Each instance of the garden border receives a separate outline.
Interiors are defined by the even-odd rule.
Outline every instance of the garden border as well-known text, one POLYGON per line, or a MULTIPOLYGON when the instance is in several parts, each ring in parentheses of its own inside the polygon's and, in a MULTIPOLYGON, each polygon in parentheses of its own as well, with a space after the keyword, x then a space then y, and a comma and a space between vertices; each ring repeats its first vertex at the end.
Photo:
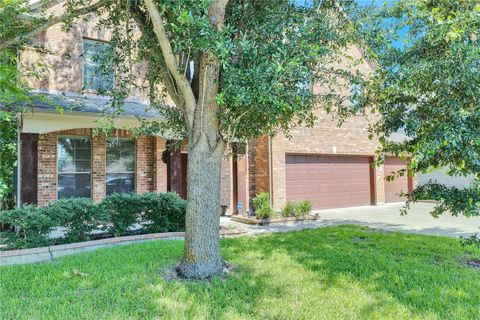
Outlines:
POLYGON ((255 217, 250 217, 238 215, 232 215, 230 220, 237 222, 252 225, 263 225, 283 223, 293 222, 312 221, 316 221, 320 219, 320 217, 317 213, 317 215, 310 215, 302 217, 278 217, 270 219, 259 219, 255 217))
MULTIPOLYGON (((93 251, 102 248, 129 244, 155 240, 171 240, 184 238, 184 232, 167 232, 165 233, 160 233, 136 235, 110 238, 89 241, 35 248, 3 251, 0 251, 0 267, 4 266, 36 263, 53 260, 59 257, 84 252, 93 251)), ((219 234, 223 237, 240 235, 245 233, 245 231, 239 230, 221 230, 219 234)))

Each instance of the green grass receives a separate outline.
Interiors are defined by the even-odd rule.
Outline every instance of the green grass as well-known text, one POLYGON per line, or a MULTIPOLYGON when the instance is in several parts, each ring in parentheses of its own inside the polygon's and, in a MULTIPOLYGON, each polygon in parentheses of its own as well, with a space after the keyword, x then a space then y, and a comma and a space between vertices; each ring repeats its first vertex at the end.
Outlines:
POLYGON ((464 265, 468 259, 480 259, 480 249, 460 247, 458 239, 382 232, 360 227, 344 226, 257 237, 247 237, 222 240, 223 256, 238 266, 230 278, 215 278, 210 281, 198 282, 167 281, 164 277, 165 271, 180 261, 183 243, 179 241, 158 241, 106 249, 69 257, 42 264, 0 268, 0 319, 271 319, 480 319, 480 271, 464 265))

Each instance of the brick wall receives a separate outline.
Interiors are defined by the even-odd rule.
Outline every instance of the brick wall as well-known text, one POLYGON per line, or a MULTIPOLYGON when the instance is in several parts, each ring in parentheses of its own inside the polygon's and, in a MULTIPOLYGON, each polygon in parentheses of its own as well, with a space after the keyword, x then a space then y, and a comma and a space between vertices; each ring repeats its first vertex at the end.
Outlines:
POLYGON ((226 206, 230 208, 231 206, 231 173, 230 175, 231 169, 231 159, 230 157, 226 157, 222 160, 221 175, 221 198, 220 202, 222 206, 226 206))
MULTIPOLYGON (((285 154, 327 154, 350 155, 363 155, 374 156, 378 143, 377 139, 369 140, 367 127, 376 120, 377 115, 357 116, 348 118, 340 128, 337 121, 323 110, 320 106, 316 106, 314 113, 317 118, 313 128, 297 127, 292 129, 289 138, 280 133, 272 139, 272 190, 271 195, 275 209, 279 209, 286 204, 285 154)), ((253 196, 260 191, 268 190, 269 173, 268 162, 268 139, 264 137, 256 140, 249 144, 249 197, 253 196)), ((385 203, 383 166, 375 169, 376 203, 380 204, 385 203)), ((349 93, 349 84, 338 83, 337 90, 346 97, 349 93)), ((355 67, 363 74, 371 73, 371 68, 366 62, 355 67)), ((356 58, 361 58, 361 52, 354 47, 346 53, 356 58)), ((321 85, 315 85, 313 89, 317 93, 322 91, 321 85)), ((344 67, 348 67, 346 62, 344 67)))
POLYGON ((136 139, 136 193, 142 193, 148 191, 153 191, 157 179, 154 170, 157 164, 156 159, 155 137, 149 137, 143 136, 136 139))
MULTIPOLYGON (((83 81, 83 38, 95 40, 108 41, 112 38, 112 31, 97 28, 98 17, 91 15, 75 19, 70 29, 66 31, 62 23, 54 25, 38 35, 34 40, 34 44, 38 47, 48 50, 47 54, 40 54, 31 50, 24 50, 20 52, 19 66, 25 74, 34 71, 35 76, 26 76, 23 80, 27 82, 30 87, 37 89, 49 91, 78 92, 82 91, 83 81)), ((146 63, 134 63, 133 68, 133 77, 135 84, 132 88, 131 97, 146 101, 148 100, 148 95, 146 89, 148 85, 145 80, 147 67, 146 63)), ((59 1, 48 9, 48 12, 58 15, 65 11, 63 1, 59 1)))
POLYGON ((251 200, 258 194, 262 192, 269 192, 270 188, 269 167, 269 140, 267 135, 259 138, 251 140, 248 145, 248 172, 249 196, 251 200))
MULTIPOLYGON (((38 204, 42 206, 46 205, 51 202, 57 200, 57 137, 62 135, 69 136, 90 136, 92 140, 92 199, 97 202, 102 200, 105 196, 106 192, 105 170, 106 150, 106 138, 102 135, 94 135, 91 129, 77 129, 48 133, 39 135, 38 150, 38 204)), ((147 191, 165 192, 167 183, 167 171, 166 166, 161 160, 161 155, 165 147, 165 140, 158 137, 146 137, 142 136, 137 138, 136 147, 136 192, 141 193, 147 191)), ((111 135, 120 138, 124 138, 133 137, 130 132, 123 130, 117 130, 111 135)))
POLYGON ((154 171, 155 175, 154 176, 154 190, 157 192, 167 192, 167 165, 163 162, 162 157, 164 151, 166 147, 166 140, 162 138, 158 137, 154 137, 155 142, 155 153, 154 166, 155 164, 154 171))
POLYGON ((48 203, 56 200, 57 186, 57 133, 49 133, 39 135, 38 148, 38 178, 37 197, 38 205, 43 206, 47 205, 48 203))

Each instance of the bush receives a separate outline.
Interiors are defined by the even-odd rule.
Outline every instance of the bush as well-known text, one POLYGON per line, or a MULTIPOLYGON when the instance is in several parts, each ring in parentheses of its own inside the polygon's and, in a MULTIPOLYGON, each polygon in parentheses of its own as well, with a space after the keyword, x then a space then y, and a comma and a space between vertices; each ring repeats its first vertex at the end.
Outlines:
POLYGON ((296 216, 304 216, 310 213, 312 209, 312 202, 309 200, 302 200, 304 201, 299 201, 296 206, 296 216))
POLYGON ((306 215, 309 214, 312 208, 312 202, 309 200, 301 200, 303 201, 292 202, 294 201, 289 201, 281 211, 281 213, 283 217, 301 217, 306 215))
POLYGON ((135 194, 126 194, 114 193, 114 194, 106 197, 99 206, 99 211, 103 213, 107 230, 114 236, 119 236, 127 233, 129 228, 136 223, 141 221, 142 204, 140 202, 140 196, 135 194))
POLYGON ((287 203, 281 211, 281 215, 284 217, 290 217, 295 216, 296 205, 294 202, 290 201, 287 202, 287 203))
POLYGON ((4 212, 0 214, 0 223, 8 225, 10 227, 3 235, 6 239, 7 248, 26 248, 46 246, 53 242, 48 236, 52 229, 58 223, 46 214, 45 210, 40 209, 32 205, 27 205, 17 209, 4 212))
POLYGON ((46 207, 37 209, 44 212, 44 214, 56 222, 56 226, 67 228, 64 241, 69 243, 90 240, 90 233, 94 230, 99 228, 102 221, 104 221, 106 218, 96 204, 94 204, 92 200, 87 198, 73 198, 69 199, 63 199, 52 203, 46 207))
POLYGON ((255 197, 252 200, 255 211, 255 216, 261 219, 267 219, 272 218, 275 214, 275 213, 273 209, 270 204, 270 197, 269 193, 265 192, 259 194, 255 197))
POLYGON ((141 195, 133 194, 114 194, 105 198, 100 205, 93 203, 91 199, 81 198, 64 199, 51 203, 48 207, 25 206, 18 209, 0 213, 0 223, 8 226, 7 230, 3 235, 6 239, 7 248, 27 248, 51 245, 59 242, 68 243, 89 240, 91 236, 91 232, 96 229, 103 229, 109 231, 113 236, 117 236, 129 233, 129 228, 136 223, 140 224, 144 228, 139 231, 148 233, 157 232, 180 231, 185 230, 185 221, 186 201, 182 199, 175 193, 145 193, 141 195), (54 227, 66 227, 65 239, 50 239, 49 235, 54 227))
POLYGON ((155 233, 158 232, 185 231, 185 220, 186 206, 187 202, 175 193, 164 193, 160 194, 150 193, 142 194, 142 198, 144 219, 152 223, 145 225, 146 231, 155 233))

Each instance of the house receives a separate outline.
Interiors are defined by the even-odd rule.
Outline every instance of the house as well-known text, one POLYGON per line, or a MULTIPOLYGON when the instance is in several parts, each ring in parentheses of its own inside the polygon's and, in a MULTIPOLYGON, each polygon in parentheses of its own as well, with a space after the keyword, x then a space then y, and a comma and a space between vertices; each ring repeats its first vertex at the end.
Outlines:
MULTIPOLYGON (((40 71, 40 76, 25 79, 35 91, 45 93, 49 102, 42 100, 32 103, 33 111, 20 115, 18 124, 20 145, 19 152, 18 202, 45 205, 58 199, 72 197, 89 197, 97 202, 113 192, 159 192, 174 191, 186 198, 186 170, 188 155, 185 148, 167 148, 169 136, 133 136, 132 130, 140 125, 140 118, 148 121, 161 119, 157 112, 148 110, 147 94, 138 89, 126 100, 124 112, 113 121, 115 129, 108 137, 94 132, 102 112, 108 111, 108 99, 94 94, 98 86, 110 79, 101 78, 96 71, 99 67, 91 57, 110 37, 108 32, 97 30, 93 22, 78 20, 70 31, 64 31, 61 25, 52 26, 35 39, 36 44, 50 50, 50 54, 42 56, 33 51, 25 50, 19 56, 21 68, 33 68, 40 62, 55 67, 40 71), (59 106, 65 110, 61 113, 55 111, 59 106)), ((260 192, 270 192, 274 209, 279 209, 291 200, 312 199, 314 209, 375 205, 400 201, 398 193, 412 189, 412 180, 405 177, 386 183, 383 176, 406 166, 399 158, 386 157, 385 166, 375 168, 371 166, 378 141, 368 139, 367 127, 372 118, 360 116, 350 118, 340 129, 331 116, 317 109, 318 120, 312 128, 297 127, 292 130, 290 139, 282 135, 251 140, 244 155, 234 155, 223 160, 221 183, 221 203, 230 213, 246 214, 250 208, 251 199, 260 192)), ((145 66, 138 65, 136 78, 140 88, 144 80, 145 66)), ((366 63, 359 68, 368 73, 370 66, 366 63)), ((353 47, 350 53, 359 56, 361 52, 353 47)), ((320 90, 319 86, 314 85, 312 90, 320 90)))

